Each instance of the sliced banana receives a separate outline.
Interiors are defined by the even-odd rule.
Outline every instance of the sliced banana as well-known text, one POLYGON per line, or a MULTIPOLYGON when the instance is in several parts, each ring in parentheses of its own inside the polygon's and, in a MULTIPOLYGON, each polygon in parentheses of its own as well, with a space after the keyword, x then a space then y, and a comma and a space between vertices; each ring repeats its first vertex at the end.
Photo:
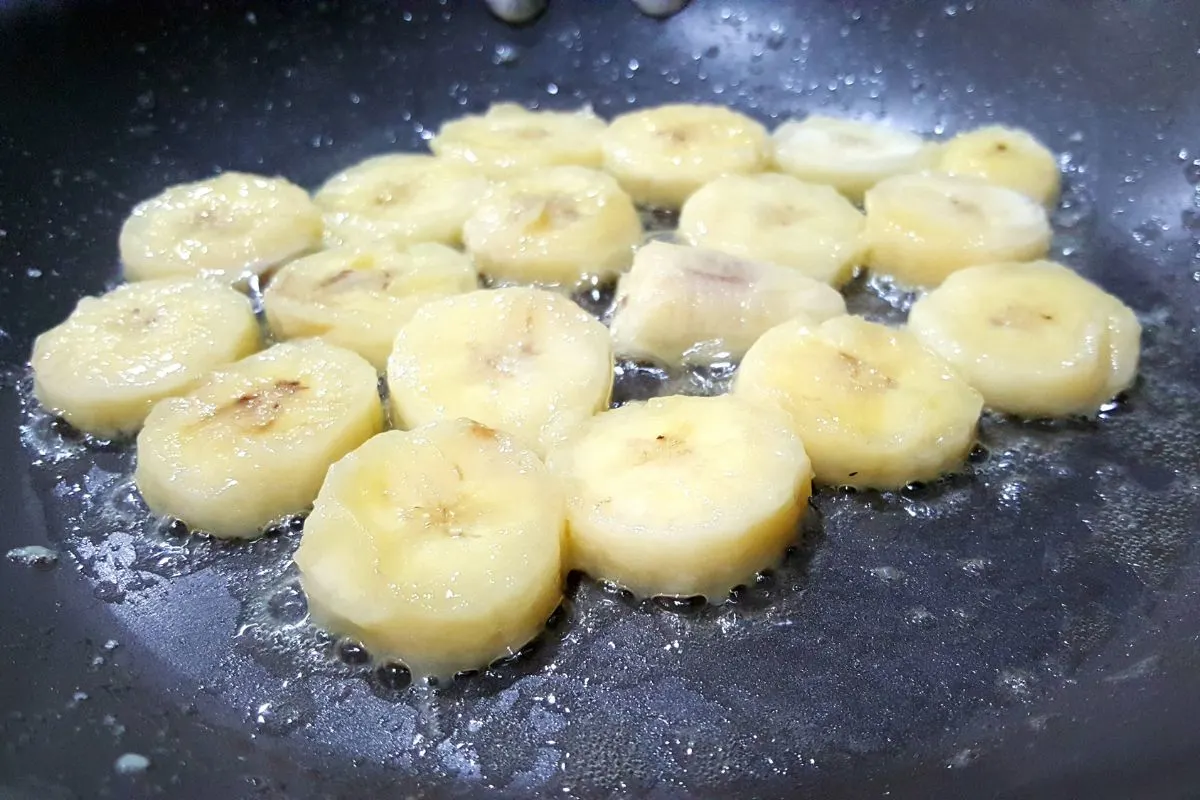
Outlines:
POLYGON ((315 339, 283 343, 216 371, 186 395, 161 401, 150 413, 137 440, 136 484, 151 511, 180 519, 192 529, 223 538, 253 538, 274 521, 309 509, 316 496, 329 465, 383 429, 383 415, 374 368, 355 353, 315 339))
POLYGON ((955 136, 941 148, 937 168, 946 173, 980 178, 988 182, 1017 191, 1050 208, 1056 204, 1061 190, 1061 172, 1055 154, 1027 131, 1001 126, 987 126, 955 136))
POLYGON ((493 660, 514 653, 540 633, 562 598, 563 580, 561 549, 566 525, 562 490, 537 458, 505 434, 469 420, 445 420, 408 432, 391 431, 377 436, 333 465, 307 520, 296 558, 311 617, 326 630, 358 640, 377 658, 399 659, 416 675, 449 678, 459 671, 486 667, 493 660))
POLYGON ((724 598, 730 589, 751 579, 755 573, 776 563, 797 532, 811 489, 812 469, 800 439, 790 432, 784 418, 731 397, 670 396, 626 405, 594 417, 565 445, 551 451, 547 465, 564 479, 568 501, 568 557, 571 567, 618 584, 641 596, 704 596, 716 602, 724 598))
POLYGON ((817 481, 829 485, 887 489, 936 478, 959 467, 972 447, 983 399, 941 359, 923 347, 911 333, 845 315, 814 326, 800 320, 787 322, 769 331, 746 353, 735 380, 734 394, 757 403, 786 410, 813 463, 817 481))
POLYGON ((635 207, 613 178, 599 171, 579 167, 565 166, 536 170, 499 185, 466 222, 463 233, 464 242, 481 272, 503 280, 572 286, 586 275, 608 275, 628 269, 635 247, 643 241, 643 229, 635 207))
POLYGON ((383 238, 397 239, 411 243, 428 242, 456 245, 461 243, 462 225, 489 187, 488 180, 469 167, 420 154, 388 154, 367 159, 331 177, 314 196, 324 213, 326 247, 353 244, 365 244, 383 238))
POLYGON ((136 206, 120 231, 119 248, 127 280, 202 275, 235 280, 259 273, 321 245, 322 215, 305 191, 285 180, 227 171, 216 178, 173 186, 136 206))
POLYGON ((513 103, 499 103, 491 105, 485 114, 465 116, 445 123, 429 144, 433 152, 445 160, 459 162, 478 169, 486 174, 503 177, 541 167, 571 165, 598 168, 602 165, 601 138, 608 124, 587 107, 571 112, 541 110, 532 111, 513 103))
POLYGON ((1007 261, 1026 261, 1041 258, 1048 252, 1052 235, 1045 208, 1020 193, 972 178, 941 175, 904 175, 884 181, 866 193, 867 232, 871 247, 869 262, 871 269, 908 285, 935 286, 957 269, 980 264, 1007 261))
POLYGON ((789 319, 801 318, 813 324, 846 313, 845 301, 836 290, 786 267, 738 258, 716 251, 652 241, 637 252, 632 270, 620 279, 610 328, 616 352, 627 357, 677 363, 702 354, 719 352, 739 359, 763 332, 789 319))
POLYGON ((105 439, 137 432, 156 401, 183 392, 213 369, 251 354, 260 347, 260 330, 249 300, 231 288, 216 283, 167 279, 126 284, 98 298, 83 298, 67 320, 37 337, 31 358, 35 395, 40 403, 82 431, 105 439))
POLYGON ((424 243, 408 246, 391 238, 360 246, 346 246, 311 255, 288 264, 273 276, 264 294, 265 311, 272 333, 280 340, 318 336, 334 344, 354 351, 383 371, 397 332, 420 306, 432 300, 477 289, 479 279, 469 258, 457 251, 440 244, 424 243))
POLYGON ((1102 404, 1133 384, 1139 359, 1141 326, 1133 312, 1121 301, 1059 263, 1042 261, 1033 263, 985 265, 959 271, 912 306, 908 326, 924 345, 945 358, 982 394, 989 408, 1028 417, 1048 417, 1095 413, 1102 404))
POLYGON ((680 212, 678 232, 690 244, 720 250, 741 257, 772 262, 793 268, 810 277, 834 285, 841 285, 849 279, 866 255, 865 216, 833 188, 804 182, 788 175, 765 173, 751 176, 736 175, 719 178, 705 185, 688 198, 680 212))
POLYGON ((727 108, 713 105, 672 104, 627 113, 614 119, 603 137, 604 168, 613 175, 638 204, 678 209, 690 195, 706 183, 724 175, 761 172, 767 166, 769 152, 768 135, 764 127, 749 117, 727 108))
POLYGON ((387 380, 394 424, 409 429, 438 419, 466 417, 510 433, 540 455, 590 416, 608 407, 613 379, 613 355, 608 330, 565 296, 527 287, 477 291, 424 305, 399 332, 388 365, 387 380))
POLYGON ((921 171, 932 166, 936 158, 936 147, 918 135, 881 123, 814 115, 800 121, 789 121, 779 126, 772 135, 774 162, 779 169, 807 182, 830 185, 855 202, 861 202, 865 192, 880 181, 896 175, 921 171))

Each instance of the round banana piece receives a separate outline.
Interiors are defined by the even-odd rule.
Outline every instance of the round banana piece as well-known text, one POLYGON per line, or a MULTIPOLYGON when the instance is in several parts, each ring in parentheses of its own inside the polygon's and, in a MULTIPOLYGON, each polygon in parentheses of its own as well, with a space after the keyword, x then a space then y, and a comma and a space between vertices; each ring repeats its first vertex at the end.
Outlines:
POLYGON ((512 434, 540 455, 590 416, 609 406, 613 377, 613 352, 608 330, 565 296, 529 287, 475 291, 424 305, 400 331, 388 364, 387 381, 394 424, 407 429, 443 418, 467 417, 512 434))
POLYGON ((906 175, 888 179, 867 192, 865 202, 870 249, 869 266, 878 273, 892 276, 907 285, 936 286, 954 271, 973 265, 1006 261, 1027 261, 1043 257, 1050 250, 1051 230, 1045 208, 1020 193, 973 178, 942 175, 906 175))
POLYGON ((924 345, 943 357, 983 395, 986 405, 993 410, 1034 418, 1096 413, 1101 405, 1134 384, 1139 359, 1141 326, 1133 312, 1121 301, 1059 263, 1042 261, 1033 263, 985 265, 956 272, 939 287, 913 304, 908 327, 924 345))
POLYGON ((1027 131, 1000 126, 987 126, 955 136, 941 148, 937 169, 946 173, 980 178, 988 182, 1020 192, 1044 206, 1053 207, 1057 202, 1061 189, 1061 171, 1055 154, 1027 131))
POLYGON ((118 240, 125 277, 131 281, 169 277, 213 276, 234 281, 261 272, 320 246, 323 226, 320 211, 304 190, 283 179, 227 171, 215 178, 173 186, 136 206, 123 225, 118 240))
POLYGON ((155 405, 137 439, 136 485, 152 512, 177 518, 194 530, 222 538, 255 538, 271 523, 310 508, 331 464, 384 428, 375 370, 357 354, 315 339, 283 343, 214 372, 185 396, 166 399, 155 405))
POLYGON ((569 566, 624 587, 641 596, 704 596, 719 603, 731 588, 751 580, 757 571, 773 566, 796 536, 811 491, 812 469, 800 439, 790 432, 784 418, 729 396, 711 397, 670 396, 625 405, 592 418, 564 445, 551 451, 547 466, 563 478, 567 496, 569 566))
POLYGON ((933 166, 936 156, 936 147, 918 135, 880 123, 814 115, 802 120, 783 123, 772 134, 773 161, 779 169, 804 181, 831 186, 856 203, 861 203, 865 192, 880 181, 896 175, 921 171, 933 166))
POLYGON ((393 238, 411 243, 428 242, 456 245, 461 243, 462 226, 473 210, 478 199, 488 191, 489 181, 470 167, 421 154, 388 154, 367 159, 331 177, 313 198, 324 212, 325 246, 330 247, 352 244, 365 244, 383 238, 393 238))
POLYGON ((211 370, 254 353, 260 345, 260 329, 249 300, 232 288, 212 282, 165 279, 124 285, 98 298, 83 298, 66 321, 38 336, 31 356, 35 396, 41 404, 81 431, 106 439, 136 432, 158 399, 182 393, 211 370))
POLYGON ((623 114, 614 119, 603 137, 604 168, 613 175, 638 204, 666 208, 679 208, 690 195, 705 184, 723 175, 756 173, 766 168, 769 158, 769 140, 765 128, 751 118, 725 107, 713 105, 670 104, 623 114))
POLYGON ((932 480, 959 467, 974 443, 983 398, 938 357, 923 347, 911 333, 845 315, 815 326, 793 320, 768 331, 745 355, 735 379, 735 395, 760 404, 782 408, 791 418, 792 428, 804 442, 819 482, 829 485, 884 489, 900 488, 911 482, 932 480))
POLYGON ((587 107, 571 112, 541 110, 532 111, 513 103, 498 103, 491 105, 485 114, 465 116, 445 123, 429 144, 433 152, 443 159, 462 163, 497 177, 504 177, 541 167, 568 165, 598 168, 602 165, 601 138, 608 124, 587 107))
POLYGON ((846 313, 845 301, 836 289, 788 268, 769 263, 745 260, 717 251, 652 241, 637 251, 631 271, 620 278, 610 328, 616 352, 626 357, 675 364, 710 352, 737 359, 767 330, 789 319, 802 318, 814 324, 846 313))
POLYGON ((409 246, 395 240, 381 240, 367 245, 336 248, 302 258, 283 267, 272 278, 264 294, 265 313, 272 332, 278 340, 318 337, 357 353, 383 371, 397 332, 419 307, 431 300, 478 289, 478 277, 469 258, 457 251, 440 244, 422 243, 409 246))
POLYGON ((482 273, 502 280, 572 286, 588 275, 609 275, 628 269, 635 248, 644 238, 642 225, 632 201, 610 175, 581 167, 563 166, 536 170, 503 183, 482 202, 463 227, 464 244, 482 273))
POLYGON ((719 178, 705 185, 688 198, 680 212, 678 232, 689 244, 720 250, 740 257, 772 262, 796 269, 808 277, 837 286, 848 281, 866 256, 865 216, 833 188, 805 182, 784 174, 764 173, 750 176, 735 175, 719 178))
POLYGON ((539 634, 562 599, 563 583, 561 552, 565 523, 563 492, 539 460, 508 436, 471 420, 440 421, 409 432, 390 431, 375 437, 332 466, 309 517, 295 558, 313 620, 329 631, 360 641, 376 659, 400 659, 414 675, 450 678, 458 671, 483 668, 496 659, 514 653, 539 634))

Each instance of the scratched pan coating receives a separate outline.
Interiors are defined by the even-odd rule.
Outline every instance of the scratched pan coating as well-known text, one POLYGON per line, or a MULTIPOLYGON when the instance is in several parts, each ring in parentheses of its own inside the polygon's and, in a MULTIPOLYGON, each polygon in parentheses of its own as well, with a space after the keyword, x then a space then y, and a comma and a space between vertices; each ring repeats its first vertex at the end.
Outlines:
MULTIPOLYGON (((0 355, 6 381, 0 403, 7 480, 0 487, 3 549, 40 544, 61 554, 53 570, 0 563, 0 796, 50 798, 407 796, 812 796, 1184 797, 1200 780, 1197 590, 1200 558, 1193 541, 1200 513, 1200 365, 1196 356, 1199 298, 1200 60, 1195 51, 1200 8, 1187 2, 859 3, 700 0, 669 21, 647 20, 625 2, 556 2, 534 25, 506 28, 475 3, 218 4, 26 3, 0 3, 0 355), (1068 191, 1056 218, 1055 255, 1128 301, 1146 326, 1142 378, 1126 400, 1098 420, 1039 425, 985 418, 980 450, 963 476, 898 494, 819 492, 799 547, 779 569, 728 604, 698 610, 635 602, 575 580, 562 614, 531 654, 446 687, 413 687, 310 629, 288 560, 300 536, 292 526, 249 546, 185 540, 148 517, 128 482, 132 456, 124 447, 87 447, 30 407, 24 365, 33 336, 116 279, 115 234, 130 205, 167 185, 229 168, 285 175, 307 186, 375 152, 418 149, 443 120, 500 99, 565 109, 589 103, 606 116, 640 105, 689 100, 732 104, 767 123, 816 110, 878 117, 936 136, 994 120, 1029 128, 1062 155, 1068 191), (121 775, 113 765, 126 752, 149 758, 147 770, 121 775)), ((621 397, 707 389, 723 375, 661 375, 629 365, 617 387, 621 397)), ((880 319, 902 320, 904 296, 861 282, 851 288, 851 307, 880 319)))

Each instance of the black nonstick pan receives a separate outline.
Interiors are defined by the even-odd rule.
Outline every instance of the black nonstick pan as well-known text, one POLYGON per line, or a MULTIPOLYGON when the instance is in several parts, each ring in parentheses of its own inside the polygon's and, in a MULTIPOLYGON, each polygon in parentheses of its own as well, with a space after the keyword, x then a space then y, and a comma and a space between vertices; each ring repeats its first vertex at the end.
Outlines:
MULTIPOLYGON (((0 348, 2 358, 0 532, 4 550, 37 544, 58 554, 55 566, 13 556, 0 564, 0 798, 753 797, 1186 798, 1200 796, 1200 414, 1200 53, 1200 7, 1191 0, 1092 0, 893 2, 698 0, 667 21, 643 17, 628 1, 557 0, 535 24, 509 28, 476 2, 144 3, 0 1, 0 348), (169 184, 231 168, 287 176, 307 186, 375 152, 418 149, 443 120, 503 99, 564 109, 591 102, 602 115, 673 100, 729 103, 768 123, 815 110, 880 117, 929 134, 949 134, 990 119, 1029 128, 1062 155, 1067 184, 1053 254, 1129 302, 1146 326, 1140 383, 1098 419, 1039 424, 987 417, 967 475, 893 494, 820 492, 798 548, 778 570, 725 605, 699 608, 630 600, 580 579, 538 647, 481 674, 439 687, 416 686, 309 630, 288 558, 301 534, 290 527, 251 545, 225 546, 178 536, 148 518, 129 482, 129 449, 87 445, 29 405, 25 364, 33 337, 117 279, 116 231, 132 204, 169 184)), ((895 321, 897 312, 861 284, 850 298, 859 311, 895 321)), ((631 371, 625 394, 656 392, 653 374, 631 371)))

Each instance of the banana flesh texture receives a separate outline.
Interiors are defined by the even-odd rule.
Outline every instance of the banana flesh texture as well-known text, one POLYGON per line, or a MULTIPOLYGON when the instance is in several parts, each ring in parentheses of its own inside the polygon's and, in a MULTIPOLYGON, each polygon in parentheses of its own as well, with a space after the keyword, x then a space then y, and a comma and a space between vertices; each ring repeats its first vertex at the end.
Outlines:
POLYGON ((571 112, 542 110, 532 111, 513 103, 492 104, 484 115, 469 115, 445 123, 430 143, 432 151, 442 159, 467 165, 493 177, 504 178, 542 167, 572 165, 598 169, 602 163, 601 138, 608 125, 587 107, 571 112))
POLYGON ((321 213, 305 191, 286 180, 228 171, 215 178, 173 186, 153 198, 136 205, 120 231, 119 248, 126 279, 133 281, 155 278, 209 276, 235 281, 256 274, 320 246, 323 228, 321 213))
POLYGON ((616 352, 625 357, 674 364, 718 353, 736 359, 742 357, 758 337, 774 326, 797 317, 814 324, 847 312, 842 296, 833 288, 786 267, 738 258, 716 251, 652 241, 638 251, 632 270, 620 279, 610 328, 616 352))
POLYGON ((608 330, 565 296, 537 289, 518 287, 473 292, 430 303, 420 308, 398 334, 388 366, 387 378, 393 423, 402 428, 413 428, 439 419, 465 417, 509 433, 540 456, 588 418, 609 406, 613 376, 613 352, 608 330))
POLYGON ((161 401, 152 409, 137 440, 136 484, 151 511, 181 520, 194 530, 222 538, 254 538, 269 524, 311 508, 329 465, 384 428, 375 368, 356 354, 315 339, 283 343, 214 372, 186 395, 161 401))
POLYGON ((867 234, 870 242, 869 265, 874 272, 892 276, 905 285, 935 287, 956 270, 975 265, 1008 261, 1027 261, 1042 258, 1048 252, 1052 233, 1046 211, 1041 205, 1018 192, 972 178, 942 175, 905 175, 885 180, 866 193, 867 234))
POLYGON ((540 169, 502 183, 481 204, 464 226, 464 244, 482 273, 506 281, 571 286, 586 276, 607 276, 628 269, 635 247, 643 241, 643 229, 634 203, 608 174, 580 167, 565 166, 540 169))
POLYGON ((488 192, 489 181, 469 166, 419 154, 388 154, 367 159, 331 177, 314 196, 324 213, 325 247, 370 243, 383 237, 410 243, 431 242, 453 245, 461 245, 461 229, 479 198, 488 192))
POLYGON ((213 369, 249 355, 260 347, 260 329, 248 299, 225 285, 199 280, 161 279, 124 285, 98 298, 83 298, 66 321, 37 337, 31 358, 35 396, 43 406, 64 418, 77 429, 104 439, 136 433, 157 400, 182 393, 213 369))
POLYGON ((706 183, 724 175, 757 173, 765 169, 769 161, 769 137, 762 125, 746 116, 723 106, 691 104, 673 104, 632 112, 615 117, 603 137, 604 169, 613 175, 638 204, 673 209, 679 209, 689 196, 706 183))
POLYGON ((432 243, 408 245, 396 240, 381 240, 367 245, 336 248, 302 258, 281 268, 272 278, 264 294, 265 311, 271 331, 278 340, 318 337, 359 354, 382 372, 398 331, 417 309, 429 301, 478 289, 478 277, 469 258, 452 248, 432 243))
POLYGON ((730 589, 751 580, 756 572, 775 565, 795 536, 811 490, 812 469, 804 446, 777 412, 761 409, 730 396, 710 397, 671 396, 626 405, 595 417, 547 459, 550 470, 562 477, 567 495, 569 566, 626 588, 640 596, 704 596, 717 603, 724 599, 730 589))
POLYGON ((866 254, 865 216, 833 188, 804 182, 788 175, 765 173, 751 176, 734 175, 719 178, 705 185, 688 198, 680 212, 678 232, 689 244, 720 250, 740 257, 776 263, 792 268, 811 278, 840 287, 849 279, 866 254))
POLYGON ((982 394, 989 409, 1034 418, 1091 414, 1134 382, 1139 358, 1141 326, 1133 312, 1122 302, 1061 264, 1045 262, 987 265, 961 270, 912 306, 908 327, 924 345, 945 358, 982 394))
POLYGON ((885 489, 900 488, 911 482, 932 480, 961 466, 974 442, 983 399, 944 360, 925 349, 911 333, 845 315, 814 326, 802 321, 789 321, 767 332, 745 355, 736 378, 734 393, 749 401, 785 410, 812 460, 817 481, 827 485, 885 489))
POLYGON ((773 159, 777 168, 804 181, 832 186, 852 201, 860 204, 866 191, 884 179, 897 175, 918 172, 931 168, 936 160, 937 147, 918 135, 880 123, 813 115, 803 120, 784 122, 772 134, 773 159))
POLYGON ((562 598, 563 576, 561 554, 566 519, 562 491, 539 460, 505 434, 470 420, 445 420, 407 432, 391 431, 375 437, 332 466, 306 524, 296 559, 312 618, 327 630, 359 640, 375 657, 400 659, 416 676, 452 677, 458 671, 486 667, 491 661, 515 652, 539 634, 562 598))
POLYGON ((1061 189, 1061 171, 1055 154, 1027 131, 1001 126, 988 126, 955 136, 940 149, 937 169, 945 173, 974 177, 1020 192, 1046 207, 1053 207, 1057 202, 1061 189))

